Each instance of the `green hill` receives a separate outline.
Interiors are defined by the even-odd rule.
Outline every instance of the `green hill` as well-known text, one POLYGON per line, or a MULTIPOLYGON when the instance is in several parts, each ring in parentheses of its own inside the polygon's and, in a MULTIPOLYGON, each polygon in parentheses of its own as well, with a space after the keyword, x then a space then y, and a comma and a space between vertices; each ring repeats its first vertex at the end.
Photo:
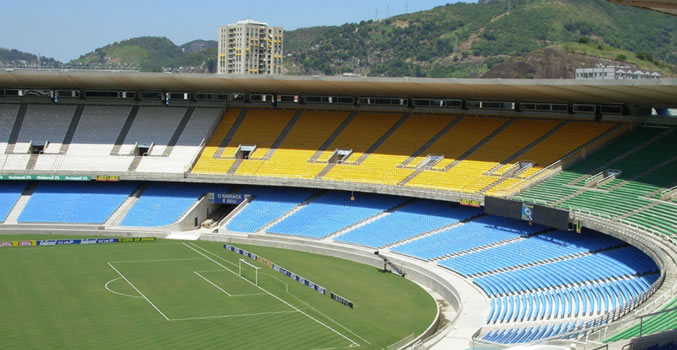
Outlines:
POLYGON ((214 71, 216 56, 216 45, 214 41, 195 40, 180 46, 175 45, 172 41, 164 37, 138 37, 111 44, 81 56, 67 64, 74 66, 85 66, 91 68, 101 66, 139 69, 143 71, 165 71, 169 70, 184 71, 214 71))
MULTIPOLYGON (((24 66, 36 66, 38 61, 38 56, 33 54, 28 53, 16 50, 17 49, 10 49, 0 48, 0 66, 4 65, 9 66, 15 66, 19 67, 24 66)), ((62 63, 52 58, 46 57, 40 57, 41 67, 58 67, 62 65, 62 63)))
POLYGON ((584 56, 604 62, 631 62, 634 67, 659 70, 668 75, 675 75, 677 60, 677 42, 675 38, 677 31, 677 18, 650 11, 613 4, 603 0, 513 0, 509 2, 496 2, 481 4, 457 3, 439 7, 426 11, 393 17, 383 20, 346 24, 336 27, 305 28, 285 33, 285 52, 290 55, 285 63, 289 74, 339 74, 347 72, 379 76, 480 77, 504 62, 524 60, 528 55, 537 55, 549 47, 565 55, 584 56))

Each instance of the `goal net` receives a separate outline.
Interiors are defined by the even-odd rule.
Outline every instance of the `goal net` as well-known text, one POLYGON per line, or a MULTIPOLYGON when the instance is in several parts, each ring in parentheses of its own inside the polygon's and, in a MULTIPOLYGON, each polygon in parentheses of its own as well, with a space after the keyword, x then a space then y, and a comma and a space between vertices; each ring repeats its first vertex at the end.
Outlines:
POLYGON ((250 281, 258 286, 259 284, 259 272, 260 268, 248 262, 243 259, 239 259, 239 267, 238 272, 240 276, 250 281))

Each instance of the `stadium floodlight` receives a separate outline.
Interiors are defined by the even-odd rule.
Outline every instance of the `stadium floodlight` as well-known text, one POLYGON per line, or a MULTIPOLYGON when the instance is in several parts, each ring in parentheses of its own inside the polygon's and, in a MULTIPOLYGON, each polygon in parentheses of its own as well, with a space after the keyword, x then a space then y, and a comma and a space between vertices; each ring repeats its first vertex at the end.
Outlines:
POLYGON ((258 280, 258 276, 260 268, 248 262, 243 259, 239 259, 239 264, 238 275, 252 282, 257 286, 259 285, 258 280), (245 264, 245 268, 243 270, 243 264, 245 264), (253 269, 253 279, 251 276, 253 269), (249 266, 251 269, 248 269, 249 266))

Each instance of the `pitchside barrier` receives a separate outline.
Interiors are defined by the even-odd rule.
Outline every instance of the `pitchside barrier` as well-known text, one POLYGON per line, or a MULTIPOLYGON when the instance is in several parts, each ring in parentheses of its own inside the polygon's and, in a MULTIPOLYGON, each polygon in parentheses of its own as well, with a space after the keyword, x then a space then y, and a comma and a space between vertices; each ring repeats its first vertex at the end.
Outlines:
POLYGON ((47 240, 30 240, 8 241, 0 241, 0 247, 15 247, 38 246, 74 245, 82 244, 83 245, 98 244, 117 243, 140 242, 155 241, 156 237, 132 237, 128 238, 97 238, 75 239, 47 240))
MULTIPOLYGON (((324 295, 327 295, 327 289, 305 278, 275 264, 268 260, 248 251, 226 244, 224 244, 224 249, 226 249, 244 256, 261 263, 265 266, 279 272, 284 275, 324 295)), ((333 292, 329 294, 332 299, 352 309, 354 308, 354 303, 351 301, 333 292)))
POLYGON ((224 244, 224 248, 231 251, 239 254, 261 263, 265 266, 269 267, 276 271, 307 286, 324 295, 327 295, 327 290, 323 287, 311 281, 267 260, 254 254, 242 249, 226 244, 224 244))

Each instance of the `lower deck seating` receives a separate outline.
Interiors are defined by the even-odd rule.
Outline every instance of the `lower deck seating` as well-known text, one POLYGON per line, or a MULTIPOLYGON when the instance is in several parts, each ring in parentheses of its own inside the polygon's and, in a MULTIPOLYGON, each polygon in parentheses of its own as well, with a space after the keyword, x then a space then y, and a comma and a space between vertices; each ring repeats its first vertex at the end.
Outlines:
POLYGON ((267 232, 280 234, 301 236, 315 238, 321 238, 385 211, 403 202, 406 198, 362 193, 352 195, 348 192, 333 191, 325 193, 296 212, 268 229, 267 232))
POLYGON ((334 239, 336 241, 374 247, 381 247, 387 245, 453 224, 481 213, 480 209, 459 206, 446 202, 418 200, 413 203, 405 206, 377 220, 348 232, 334 239))
POLYGON ((451 228, 435 234, 418 239, 394 248, 393 251, 426 260, 433 259, 466 251, 487 245, 518 238, 533 233, 544 230, 544 227, 537 225, 530 226, 525 222, 499 217, 486 216, 451 228))
POLYGON ((151 183, 143 192, 137 201, 129 211, 121 223, 120 226, 141 226, 146 227, 165 226, 174 223, 179 220, 184 213, 198 200, 204 195, 209 192, 222 193, 228 192, 230 186, 224 185, 185 183, 151 183))
POLYGON ((5 220, 17 201, 20 197, 26 186, 25 182, 4 181, 0 183, 0 222, 3 222, 5 220))
POLYGON ((582 234, 562 231, 554 231, 530 237, 511 243, 448 259, 441 263, 465 276, 490 272, 533 263, 546 261, 572 255, 587 253, 622 245, 625 243, 610 236, 585 229, 582 234))
POLYGON ((242 194, 247 194, 255 196, 251 202, 245 206, 242 210, 227 223, 226 228, 231 231, 252 233, 257 232, 266 225, 275 220, 296 207, 302 202, 310 197, 314 191, 306 189, 290 188, 260 187, 249 186, 238 191, 242 194))
POLYGON ((18 223, 65 223, 102 224, 125 201, 138 185, 134 182, 104 183, 98 182, 39 182, 36 187, 28 202, 18 218, 18 223))

